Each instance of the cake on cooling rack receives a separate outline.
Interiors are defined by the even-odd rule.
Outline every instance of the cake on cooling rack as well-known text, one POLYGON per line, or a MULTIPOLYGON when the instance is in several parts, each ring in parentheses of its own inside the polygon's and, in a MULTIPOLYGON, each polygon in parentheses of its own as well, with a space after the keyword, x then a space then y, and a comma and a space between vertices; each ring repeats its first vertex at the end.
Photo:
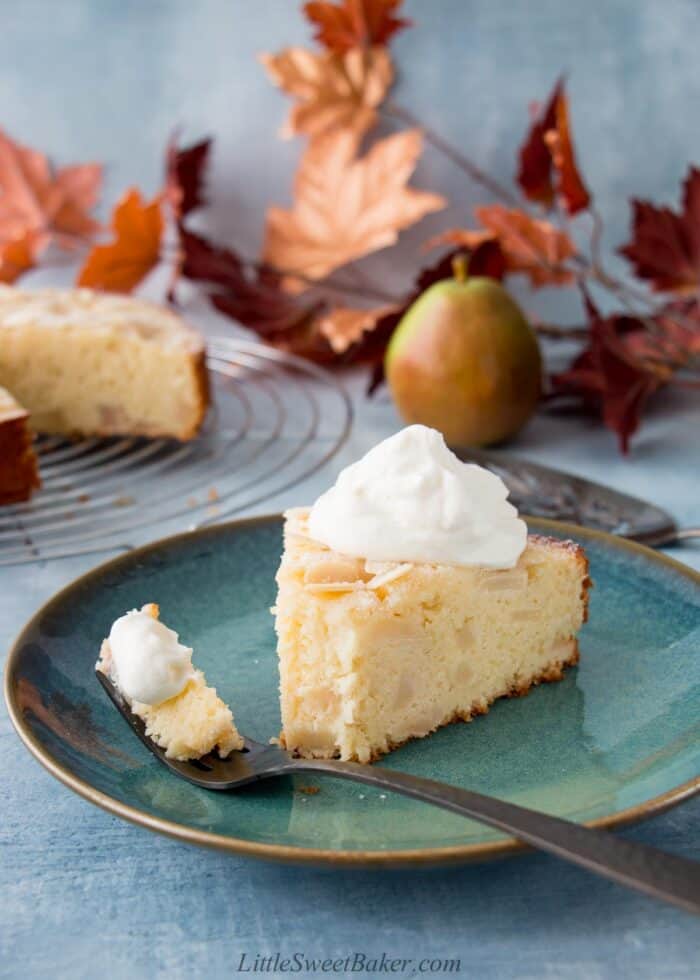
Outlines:
POLYGON ((34 431, 72 435, 138 435, 189 440, 195 436, 205 416, 209 401, 204 344, 199 334, 172 311, 134 298, 82 289, 68 290, 47 289, 27 290, 0 286, 0 383, 29 411, 34 431))
POLYGON ((126 699, 134 713, 144 720, 147 735, 165 750, 169 758, 184 760, 199 758, 215 750, 222 758, 243 747, 243 740, 235 727, 231 710, 218 696, 215 689, 208 686, 203 673, 192 666, 192 650, 180 644, 178 635, 159 620, 159 607, 155 604, 147 604, 140 610, 134 610, 117 620, 102 645, 96 668, 108 676, 126 699))
POLYGON ((341 474, 335 486, 318 500, 312 511, 296 509, 286 513, 283 555, 277 577, 278 594, 274 610, 278 640, 283 745, 298 755, 369 762, 410 739, 424 736, 446 724, 484 714, 496 698, 525 694, 533 684, 562 679, 564 668, 578 662, 577 632, 587 617, 589 578, 584 550, 573 542, 528 535, 499 478, 480 467, 461 463, 446 447, 439 434, 416 425, 387 440, 341 474))
POLYGON ((29 414, 4 388, 0 388, 0 505, 29 500, 34 489, 40 486, 36 456, 33 449, 33 438, 28 422, 29 414))

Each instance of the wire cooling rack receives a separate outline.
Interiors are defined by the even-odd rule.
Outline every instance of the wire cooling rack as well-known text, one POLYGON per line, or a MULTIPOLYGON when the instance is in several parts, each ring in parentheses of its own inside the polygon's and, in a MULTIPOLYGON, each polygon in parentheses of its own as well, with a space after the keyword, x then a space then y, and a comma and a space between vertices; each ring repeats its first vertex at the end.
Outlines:
POLYGON ((199 436, 190 443, 130 438, 68 440, 62 437, 42 436, 36 441, 43 487, 29 502, 0 508, 0 567, 112 549, 129 549, 137 542, 158 536, 154 526, 170 520, 182 529, 214 523, 258 504, 300 482, 326 463, 339 449, 349 432, 353 418, 349 398, 337 381, 316 365, 267 347, 236 339, 216 338, 208 343, 208 360, 215 403, 199 436))

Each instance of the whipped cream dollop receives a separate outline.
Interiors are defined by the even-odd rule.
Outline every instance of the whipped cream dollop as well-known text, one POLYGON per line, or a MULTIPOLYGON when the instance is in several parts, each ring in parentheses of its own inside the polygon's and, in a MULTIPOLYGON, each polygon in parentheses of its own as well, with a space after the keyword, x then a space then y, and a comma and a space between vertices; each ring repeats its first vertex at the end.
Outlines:
POLYGON ((310 537, 341 553, 381 561, 420 562, 507 569, 515 566, 526 545, 527 530, 515 507, 507 501, 508 491, 500 477, 475 464, 462 462, 448 449, 440 432, 421 425, 411 425, 377 445, 361 459, 341 472, 334 486, 317 500, 310 513, 308 526, 310 537))
POLYGON ((131 611, 116 620, 112 626, 109 637, 111 656, 111 676, 116 686, 130 700, 155 706, 179 694, 194 675, 192 663, 192 649, 180 644, 178 634, 144 610, 131 611))

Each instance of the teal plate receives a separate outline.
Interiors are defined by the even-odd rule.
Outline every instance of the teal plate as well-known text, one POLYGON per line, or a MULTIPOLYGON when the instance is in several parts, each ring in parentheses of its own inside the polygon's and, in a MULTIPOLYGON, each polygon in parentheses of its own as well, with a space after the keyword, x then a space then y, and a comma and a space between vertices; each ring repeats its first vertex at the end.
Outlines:
MULTIPOLYGON (((270 613, 281 546, 281 518, 271 517, 230 523, 161 541, 104 564, 60 592, 28 623, 10 654, 5 672, 5 693, 13 723, 29 750, 67 786, 110 812, 182 840, 275 860, 364 865, 456 863, 511 853, 522 847, 516 840, 473 822, 409 799, 329 778, 281 779, 228 794, 207 792, 174 777, 135 739, 92 675, 100 643, 115 617, 150 600, 159 603, 163 617, 195 651, 196 662, 232 707, 241 731, 263 742, 279 732, 275 643, 270 613), (308 793, 309 782, 321 791, 308 793)), ((594 583, 589 620, 581 635, 581 662, 561 683, 538 686, 526 698, 498 701, 487 715, 468 725, 454 724, 392 753, 385 765, 442 780, 579 821, 608 827, 640 819, 680 801, 700 789, 700 574, 655 552, 611 536, 553 522, 531 520, 531 530, 580 541, 588 551, 594 583)))

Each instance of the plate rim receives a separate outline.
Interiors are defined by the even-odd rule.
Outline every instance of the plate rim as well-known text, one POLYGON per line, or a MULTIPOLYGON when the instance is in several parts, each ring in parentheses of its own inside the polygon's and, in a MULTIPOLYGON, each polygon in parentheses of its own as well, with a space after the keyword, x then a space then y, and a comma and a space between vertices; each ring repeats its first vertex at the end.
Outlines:
MULTIPOLYGON (((283 522, 283 513, 267 513, 176 533, 153 541, 103 562, 67 583, 37 609, 21 629, 6 658, 3 674, 3 690, 10 720, 18 736, 33 757, 53 776, 78 795, 102 809, 131 823, 182 842, 279 863, 363 868, 410 867, 456 865, 505 857, 532 851, 531 847, 512 836, 491 842, 408 849, 358 850, 340 850, 261 842, 200 830, 176 821, 154 816, 104 793, 73 773, 46 750, 25 723, 18 703, 12 677, 25 636, 52 607, 61 603, 68 594, 121 565, 186 539, 199 539, 237 528, 283 522)), ((671 569, 700 587, 700 572, 677 560, 637 542, 599 530, 550 519, 523 515, 524 520, 535 523, 541 528, 574 537, 582 536, 643 557, 671 569)), ((584 822, 586 826, 599 829, 614 829, 642 821, 665 811, 700 792, 699 775, 661 794, 634 806, 584 822)))

